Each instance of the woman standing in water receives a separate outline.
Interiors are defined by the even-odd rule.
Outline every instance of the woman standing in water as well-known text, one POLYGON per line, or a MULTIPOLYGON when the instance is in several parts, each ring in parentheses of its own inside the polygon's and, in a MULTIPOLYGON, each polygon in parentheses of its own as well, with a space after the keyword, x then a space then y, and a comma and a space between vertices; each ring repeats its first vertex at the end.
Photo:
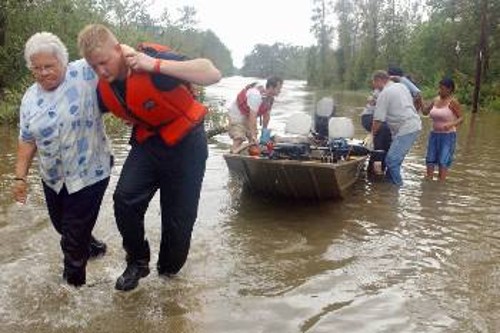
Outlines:
POLYGON ((84 59, 68 63, 68 50, 58 37, 48 32, 41 32, 33 35, 25 44, 25 60, 36 81, 25 93, 20 108, 20 128, 13 191, 15 200, 22 203, 26 202, 28 186, 28 172, 36 152, 48 211, 52 224, 61 237, 60 244, 64 257, 63 279, 72 286, 80 286, 86 283, 86 266, 88 258, 103 255, 107 246, 94 238, 91 234, 97 219, 101 202, 109 181, 111 165, 111 154, 96 96, 97 76, 84 59))
POLYGON ((456 143, 456 129, 459 124, 463 122, 463 117, 460 104, 453 96, 455 85, 453 80, 449 78, 444 78, 439 83, 439 94, 428 107, 424 108, 423 115, 429 115, 432 120, 432 130, 429 136, 426 159, 427 172, 426 175, 429 180, 433 178, 436 165, 438 166, 438 179, 442 181, 446 179, 448 170, 452 164, 456 143))

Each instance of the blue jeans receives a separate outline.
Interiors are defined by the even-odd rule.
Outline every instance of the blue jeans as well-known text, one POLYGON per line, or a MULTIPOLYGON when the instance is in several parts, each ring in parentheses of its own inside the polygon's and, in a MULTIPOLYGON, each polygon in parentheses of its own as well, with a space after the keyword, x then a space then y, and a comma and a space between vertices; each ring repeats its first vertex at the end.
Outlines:
POLYGON ((449 169, 453 161, 454 153, 456 145, 456 132, 443 133, 431 132, 429 136, 428 143, 427 153, 426 158, 426 164, 433 166, 438 165, 439 167, 449 169))
POLYGON ((403 183, 401 175, 401 166, 404 159, 418 137, 421 131, 416 131, 405 135, 399 136, 394 137, 391 145, 385 159, 387 169, 386 178, 394 184, 401 186, 403 183))
POLYGON ((144 221, 145 214, 151 200, 159 188, 160 194, 161 220, 161 241, 158 262, 158 273, 175 274, 180 270, 186 261, 189 251, 192 231, 197 215, 198 205, 208 151, 205 131, 202 124, 193 130, 177 144, 173 146, 167 146, 159 136, 155 136, 140 144, 132 141, 132 147, 125 162, 113 197, 116 222, 123 239, 123 246, 127 255, 127 263, 137 263, 141 265, 147 265, 150 259, 149 246, 145 236, 144 221))

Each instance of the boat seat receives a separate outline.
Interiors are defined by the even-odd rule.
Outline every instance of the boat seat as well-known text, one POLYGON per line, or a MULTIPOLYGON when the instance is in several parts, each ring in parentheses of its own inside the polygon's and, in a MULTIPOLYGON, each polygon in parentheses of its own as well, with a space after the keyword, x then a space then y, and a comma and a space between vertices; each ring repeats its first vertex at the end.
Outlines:
POLYGON ((289 116, 287 120, 285 126, 285 134, 281 135, 275 135, 275 142, 280 143, 309 143, 309 135, 311 128, 312 124, 312 120, 310 116, 304 113, 296 113, 289 116))

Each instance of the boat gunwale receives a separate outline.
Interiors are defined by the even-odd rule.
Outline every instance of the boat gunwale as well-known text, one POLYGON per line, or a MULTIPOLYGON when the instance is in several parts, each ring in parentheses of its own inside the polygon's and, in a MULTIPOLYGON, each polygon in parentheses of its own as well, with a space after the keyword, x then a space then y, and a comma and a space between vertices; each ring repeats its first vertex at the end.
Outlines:
POLYGON ((325 162, 318 159, 310 160, 303 160, 281 159, 271 159, 263 157, 235 154, 227 153, 222 155, 224 158, 241 159, 249 161, 253 161, 261 163, 283 165, 309 166, 313 167, 324 168, 329 168, 334 169, 351 164, 357 164, 366 160, 369 155, 359 156, 351 156, 349 160, 346 160, 334 162, 325 162))

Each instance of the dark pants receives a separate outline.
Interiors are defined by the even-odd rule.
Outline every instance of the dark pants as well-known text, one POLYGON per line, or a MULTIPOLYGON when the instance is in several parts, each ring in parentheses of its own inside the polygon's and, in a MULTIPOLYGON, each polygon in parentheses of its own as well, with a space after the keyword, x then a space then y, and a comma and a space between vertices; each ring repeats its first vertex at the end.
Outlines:
POLYGON ((116 222, 123 239, 123 246, 127 255, 127 263, 135 263, 141 265, 147 265, 150 259, 148 242, 145 237, 144 222, 144 217, 150 201, 158 189, 160 190, 161 220, 161 241, 158 262, 158 271, 162 274, 175 274, 182 268, 188 256, 193 226, 197 217, 198 204, 208 151, 206 137, 203 125, 200 125, 174 146, 167 146, 157 135, 140 144, 132 142, 132 147, 124 164, 114 195, 114 205, 116 222))
POLYGON ((109 182, 109 177, 70 195, 64 185, 58 194, 42 181, 46 201, 50 218, 53 225, 56 230, 61 236, 60 244, 64 257, 64 275, 68 282, 78 285, 85 283, 86 279, 85 269, 89 256, 91 234, 96 222, 103 197, 109 182))
MULTIPOLYGON (((374 150, 381 151, 371 155, 370 157, 368 170, 372 170, 373 162, 377 161, 381 161, 383 165, 383 169, 385 170, 385 158, 386 154, 390 147, 392 142, 392 138, 391 133, 389 128, 385 122, 383 122, 380 127, 378 133, 373 137, 374 150)), ((362 125, 366 131, 371 132, 372 128, 373 120, 373 115, 371 114, 361 116, 362 125)))

